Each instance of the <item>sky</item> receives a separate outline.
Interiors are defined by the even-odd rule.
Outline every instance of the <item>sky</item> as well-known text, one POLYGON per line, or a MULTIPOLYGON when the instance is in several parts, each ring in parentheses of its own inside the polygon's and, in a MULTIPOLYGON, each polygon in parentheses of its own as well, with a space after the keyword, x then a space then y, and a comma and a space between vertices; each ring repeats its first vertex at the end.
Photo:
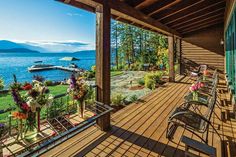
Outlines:
POLYGON ((95 14, 91 13, 75 7, 52 0, 0 0, 0 40, 7 40, 21 42, 34 43, 40 45, 46 45, 51 47, 55 44, 66 43, 70 43, 71 47, 72 43, 85 43, 88 47, 85 49, 95 49, 95 33, 96 19, 95 14))

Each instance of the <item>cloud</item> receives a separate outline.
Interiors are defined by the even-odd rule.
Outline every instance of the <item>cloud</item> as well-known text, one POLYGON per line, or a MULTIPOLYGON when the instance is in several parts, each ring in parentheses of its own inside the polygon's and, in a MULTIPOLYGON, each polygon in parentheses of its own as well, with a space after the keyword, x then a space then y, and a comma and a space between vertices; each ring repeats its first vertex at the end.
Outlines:
POLYGON ((27 42, 28 46, 29 45, 40 47, 48 51, 49 52, 73 52, 85 50, 93 50, 95 49, 95 45, 94 44, 86 43, 78 41, 46 41, 34 42, 30 41, 32 42, 27 42))
POLYGON ((82 17, 82 14, 74 13, 66 13, 66 15, 71 16, 77 16, 82 17))

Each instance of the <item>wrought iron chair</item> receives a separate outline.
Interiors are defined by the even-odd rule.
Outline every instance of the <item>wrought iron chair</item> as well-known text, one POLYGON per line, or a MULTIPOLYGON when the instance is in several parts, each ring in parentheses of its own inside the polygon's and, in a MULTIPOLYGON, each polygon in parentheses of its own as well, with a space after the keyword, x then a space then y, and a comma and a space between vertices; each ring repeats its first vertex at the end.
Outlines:
POLYGON ((175 109, 170 115, 168 121, 166 136, 169 139, 171 139, 176 130, 179 126, 184 128, 189 131, 195 135, 207 144, 208 142, 208 138, 209 126, 211 126, 216 133, 220 136, 219 134, 212 124, 210 120, 216 103, 216 101, 217 95, 215 91, 212 97, 211 96, 207 106, 205 106, 205 104, 200 105, 206 107, 206 112, 202 113, 199 108, 199 105, 194 102, 186 102, 184 103, 180 106, 175 109), (198 134, 196 133, 206 133, 205 139, 198 134), (196 105, 192 111, 189 107, 190 105, 192 106, 196 105))
POLYGON ((207 65, 200 65, 196 71, 191 71, 190 74, 191 77, 195 77, 202 76, 200 75, 204 72, 203 71, 207 69, 207 65))

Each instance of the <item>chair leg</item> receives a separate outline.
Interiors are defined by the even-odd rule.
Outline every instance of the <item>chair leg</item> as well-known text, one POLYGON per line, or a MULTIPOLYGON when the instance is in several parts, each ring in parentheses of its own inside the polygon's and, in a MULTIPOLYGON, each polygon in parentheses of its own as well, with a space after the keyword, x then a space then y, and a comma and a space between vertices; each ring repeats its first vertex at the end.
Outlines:
POLYGON ((170 141, 172 139, 175 132, 177 128, 177 125, 175 124, 170 125, 171 122, 168 122, 168 125, 166 135, 166 139, 167 137, 170 141))

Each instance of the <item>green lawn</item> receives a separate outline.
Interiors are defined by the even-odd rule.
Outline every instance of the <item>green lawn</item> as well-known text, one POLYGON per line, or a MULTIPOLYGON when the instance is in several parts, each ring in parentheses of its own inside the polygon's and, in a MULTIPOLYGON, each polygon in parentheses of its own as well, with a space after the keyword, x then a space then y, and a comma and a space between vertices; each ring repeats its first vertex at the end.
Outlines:
MULTIPOLYGON (((12 98, 10 91, 9 93, 5 94, 0 94, 0 110, 2 110, 8 108, 12 106, 15 107, 15 105, 12 98)), ((50 91, 50 94, 54 95, 53 96, 66 93, 67 91, 68 85, 59 85, 55 86, 50 86, 48 87, 50 91)), ((115 76, 122 75, 123 73, 123 71, 111 71, 111 75, 112 77, 115 76)), ((0 122, 3 121, 5 121, 9 113, 3 113, 5 114, 0 114, 0 122)), ((20 93, 23 95, 27 91, 21 91, 20 93)))
MULTIPOLYGON (((13 101, 12 97, 10 92, 7 94, 0 94, 0 110, 3 109, 10 104, 14 104, 13 101)), ((68 86, 69 85, 59 85, 57 86, 52 86, 48 87, 50 91, 50 94, 55 95, 53 96, 60 94, 66 93, 68 86)), ((23 91, 19 93, 24 94, 25 94, 25 91, 23 91)))
MULTIPOLYGON (((15 106, 15 105, 12 98, 10 91, 9 93, 5 94, 0 94, 0 110, 2 110, 10 107, 11 106, 15 106)), ((50 91, 50 94, 54 95, 53 96, 61 94, 66 93, 68 86, 69 85, 58 85, 56 86, 52 86, 48 87, 50 91)), ((0 114, 0 121, 4 121, 6 120, 9 113, 3 113, 5 114, 0 114)), ((23 95, 24 93, 25 95, 25 91, 24 91, 19 92, 23 95)))

